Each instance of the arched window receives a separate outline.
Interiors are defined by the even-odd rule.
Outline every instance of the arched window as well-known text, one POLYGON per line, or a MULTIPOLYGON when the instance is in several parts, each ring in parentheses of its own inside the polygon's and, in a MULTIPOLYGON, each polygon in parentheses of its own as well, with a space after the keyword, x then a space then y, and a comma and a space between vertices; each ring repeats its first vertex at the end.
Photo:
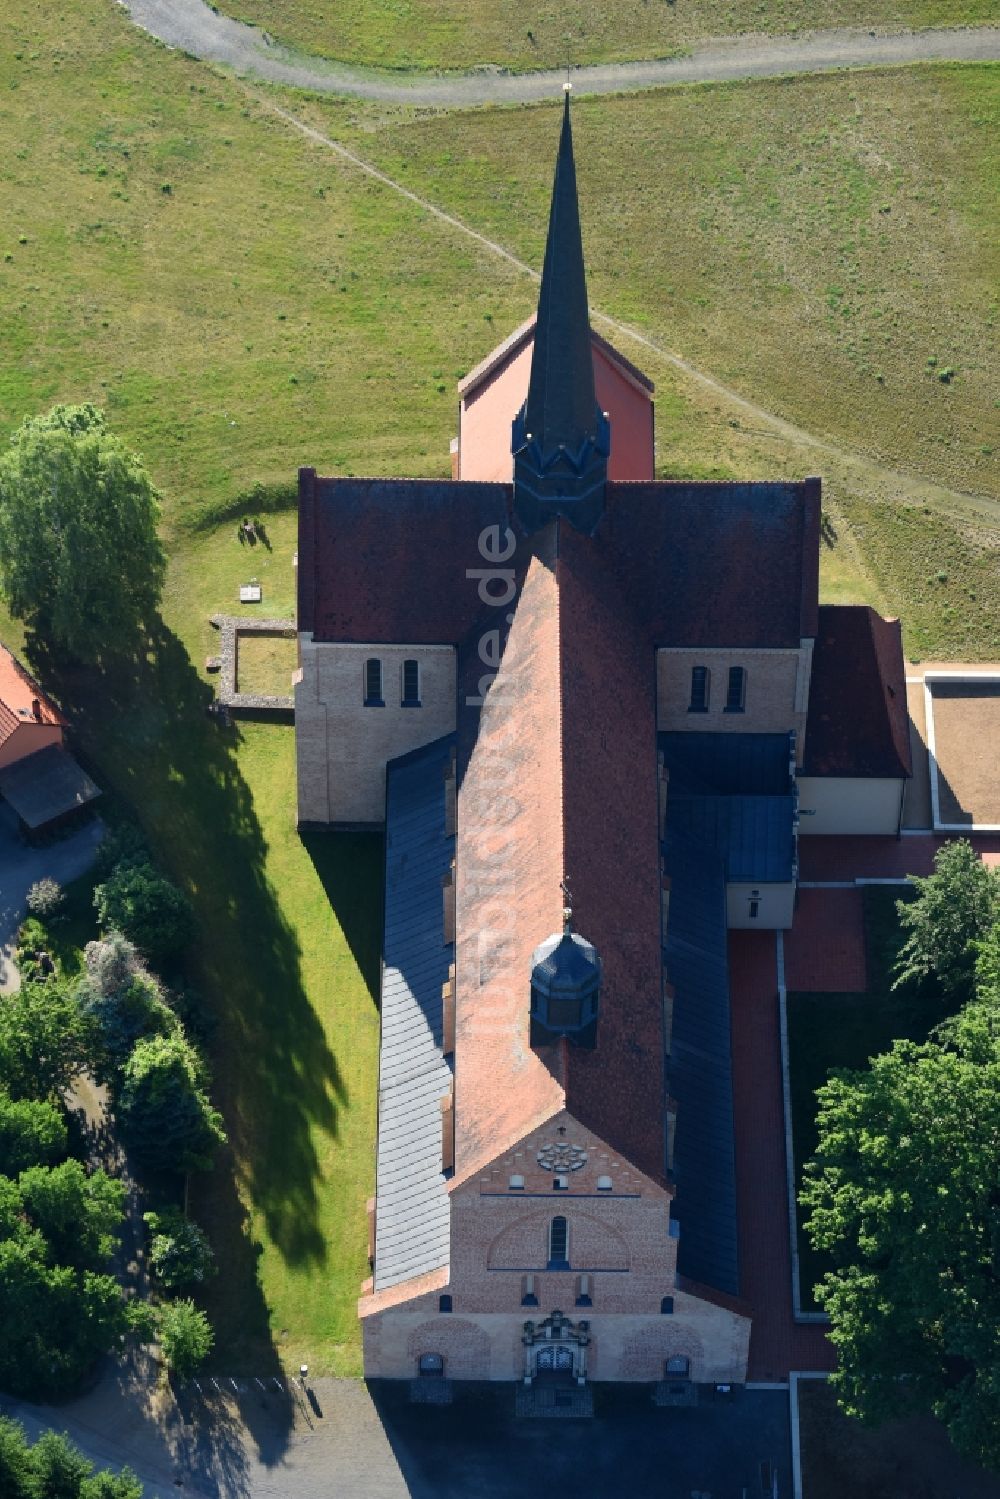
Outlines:
POLYGON ((701 666, 692 667, 691 678, 691 694, 689 706, 689 712, 703 712, 708 711, 709 697, 710 674, 707 667, 701 666))
POLYGON ((368 658, 365 663, 364 682, 364 706, 384 706, 382 662, 379 658, 368 658))
POLYGON ((408 659, 403 661, 402 668, 401 693, 401 704, 405 707, 420 707, 420 681, 419 662, 415 659, 408 659))
POLYGON ((727 696, 725 712, 744 712, 745 705, 746 671, 741 667, 735 666, 730 668, 728 673, 727 696))
POLYGON ((557 1215, 551 1220, 549 1232, 549 1249, 548 1270, 569 1269, 569 1258, 568 1254, 569 1240, 567 1219, 561 1215, 557 1215))

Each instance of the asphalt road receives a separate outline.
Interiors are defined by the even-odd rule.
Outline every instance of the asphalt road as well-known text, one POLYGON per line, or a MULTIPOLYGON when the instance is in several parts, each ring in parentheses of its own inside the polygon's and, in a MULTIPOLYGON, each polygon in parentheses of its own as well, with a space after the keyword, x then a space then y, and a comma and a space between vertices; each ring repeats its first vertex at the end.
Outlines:
MULTIPOLYGON (((172 47, 262 81, 385 102, 451 106, 525 102, 557 96, 566 75, 564 69, 511 75, 495 68, 482 68, 465 74, 388 76, 293 53, 274 44, 263 31, 214 12, 204 0, 121 0, 137 25, 172 47)), ((795 37, 750 36, 713 41, 693 50, 688 57, 657 61, 610 64, 575 69, 571 75, 577 93, 609 93, 688 83, 939 60, 994 60, 1000 58, 1000 27, 880 34, 858 28, 817 32, 795 37)))

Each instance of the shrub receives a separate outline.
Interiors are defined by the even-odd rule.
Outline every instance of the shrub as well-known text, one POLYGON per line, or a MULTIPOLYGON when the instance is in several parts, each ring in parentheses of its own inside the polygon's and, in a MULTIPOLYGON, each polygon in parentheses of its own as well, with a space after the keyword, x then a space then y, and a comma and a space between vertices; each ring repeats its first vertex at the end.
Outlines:
POLYGON ((59 913, 65 902, 65 894, 60 884, 52 878, 46 877, 31 885, 27 893, 26 902, 28 910, 33 916, 49 921, 59 913))
POLYGON ((151 862, 148 844, 140 828, 133 822, 123 822, 106 832, 98 847, 94 863, 95 873, 102 878, 106 877, 120 864, 130 862, 151 862))
POLYGON ((118 863, 106 882, 95 887, 94 902, 103 929, 117 929, 133 942, 154 965, 173 956, 192 939, 194 927, 192 909, 187 897, 170 881, 159 873, 147 862, 128 862, 118 863))
POLYGON ((125 1141, 142 1163, 153 1170, 182 1171, 210 1168, 216 1147, 225 1140, 221 1117, 212 1106, 204 1090, 202 1069, 193 1047, 179 1033, 139 1041, 125 1065, 116 1110, 125 1141))
POLYGON ((190 1376, 204 1361, 213 1346, 214 1336, 206 1315, 189 1298, 167 1302, 160 1311, 160 1343, 168 1369, 182 1378, 190 1376))
POLYGON ((207 1237, 201 1227, 186 1219, 178 1209, 170 1208, 158 1213, 154 1211, 145 1213, 144 1220, 150 1232, 150 1262, 152 1273, 162 1286, 171 1290, 202 1283, 215 1272, 214 1255, 207 1237))

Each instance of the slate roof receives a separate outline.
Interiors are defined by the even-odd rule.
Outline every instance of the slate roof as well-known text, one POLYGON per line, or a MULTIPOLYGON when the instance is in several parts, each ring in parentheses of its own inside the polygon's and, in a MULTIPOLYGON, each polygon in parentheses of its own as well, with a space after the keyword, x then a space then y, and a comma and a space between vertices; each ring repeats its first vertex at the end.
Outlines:
POLYGON ((793 828, 794 796, 706 795, 685 796, 671 791, 668 798, 668 817, 671 828, 678 833, 713 848, 722 858, 727 880, 735 882, 789 882, 793 877, 795 850, 793 828))
POLYGON ((677 1106, 673 1164, 676 1194, 671 1216, 679 1223, 678 1270, 683 1277, 737 1296, 739 1288, 725 880, 723 862, 711 847, 672 833, 669 829, 664 840, 664 867, 671 880, 669 911, 664 947, 665 972, 674 989, 672 1033, 667 1068, 668 1089, 677 1106))
POLYGON ((387 774, 384 954, 382 975, 376 1233, 373 1289, 378 1292, 449 1263, 449 1210, 441 1153, 442 1133, 440 1101, 452 1085, 452 1071, 442 1052, 442 991, 455 948, 443 942, 442 879, 451 866, 455 839, 445 834, 445 773, 452 757, 453 734, 389 763, 387 774))
POLYGON ((712 848, 722 859, 728 881, 787 882, 793 878, 795 861, 795 802, 791 774, 793 747, 789 734, 750 734, 669 732, 658 735, 659 749, 669 773, 667 816, 671 831, 712 848))
POLYGON ((792 747, 788 734, 756 733, 664 732, 658 735, 659 748, 669 772, 671 788, 685 793, 779 795, 789 790, 792 747))
POLYGON ((67 750, 57 743, 27 755, 0 770, 0 794, 27 828, 36 831, 59 819, 77 811, 100 796, 100 790, 67 750))
POLYGON ((912 772, 901 626, 897 619, 885 619, 869 606, 821 606, 813 662, 802 775, 813 776, 868 776, 893 778, 909 776, 912 772))

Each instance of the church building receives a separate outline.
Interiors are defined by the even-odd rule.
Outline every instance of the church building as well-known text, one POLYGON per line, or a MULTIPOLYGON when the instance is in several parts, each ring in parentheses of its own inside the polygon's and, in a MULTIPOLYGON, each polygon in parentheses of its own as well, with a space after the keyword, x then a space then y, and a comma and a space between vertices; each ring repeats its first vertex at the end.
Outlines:
POLYGON ((751 1321, 740 1292, 726 932, 733 927, 789 928, 796 896, 798 833, 896 833, 910 760, 900 626, 867 608, 819 606, 820 482, 690 483, 655 480, 653 385, 590 327, 567 94, 537 312, 460 386, 460 427, 449 480, 326 478, 301 470, 295 706, 300 827, 384 829, 386 844, 376 1196, 369 1208, 372 1273, 359 1302, 367 1377, 530 1380, 555 1371, 577 1380, 744 1382, 751 1321))

